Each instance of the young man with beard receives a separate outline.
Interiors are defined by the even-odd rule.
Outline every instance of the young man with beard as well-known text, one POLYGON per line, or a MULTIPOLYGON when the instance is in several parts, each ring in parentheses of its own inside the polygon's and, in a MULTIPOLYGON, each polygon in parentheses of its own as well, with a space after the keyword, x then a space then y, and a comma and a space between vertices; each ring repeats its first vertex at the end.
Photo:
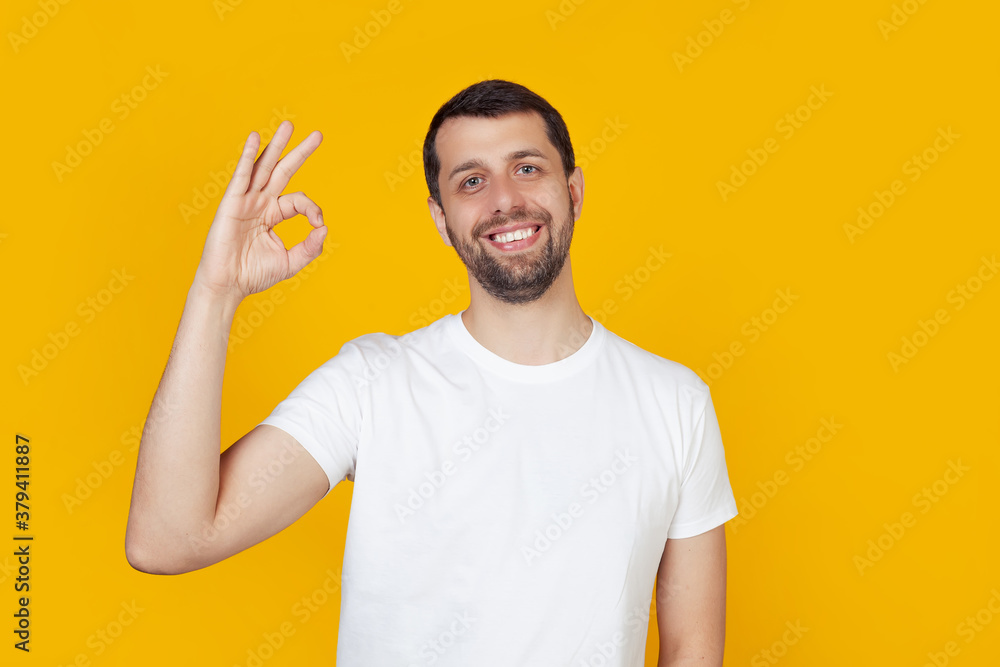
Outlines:
POLYGON ((723 664, 726 570, 724 522, 737 515, 715 411, 708 388, 692 370, 625 342, 582 311, 574 292, 569 251, 574 225, 581 215, 584 184, 563 119, 545 100, 518 84, 490 79, 468 87, 443 106, 431 122, 424 148, 429 210, 439 233, 469 270, 470 306, 400 337, 376 332, 354 339, 307 377, 254 429, 218 455, 221 390, 227 338, 238 302, 296 273, 319 254, 326 231, 319 207, 302 193, 281 194, 292 175, 321 142, 316 131, 279 161, 292 129, 287 120, 255 163, 259 138, 252 132, 210 229, 172 351, 146 423, 139 454, 126 541, 127 558, 135 568, 152 573, 179 573, 205 567, 260 542, 290 525, 345 478, 354 482, 344 559, 337 665, 642 665, 655 579, 661 666, 723 664), (300 213, 316 228, 287 252, 272 227, 300 213))

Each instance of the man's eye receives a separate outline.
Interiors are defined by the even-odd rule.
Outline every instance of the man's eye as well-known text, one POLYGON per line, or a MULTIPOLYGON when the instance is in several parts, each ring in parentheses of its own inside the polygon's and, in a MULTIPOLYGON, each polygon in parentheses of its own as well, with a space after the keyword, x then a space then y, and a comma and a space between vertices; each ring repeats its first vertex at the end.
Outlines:
POLYGON ((533 173, 538 170, 536 166, 530 165, 526 165, 521 167, 518 171, 527 170, 532 170, 524 173, 530 174, 533 173))
POLYGON ((465 183, 466 186, 469 186, 474 187, 479 184, 478 181, 481 181, 480 177, 470 177, 465 183))

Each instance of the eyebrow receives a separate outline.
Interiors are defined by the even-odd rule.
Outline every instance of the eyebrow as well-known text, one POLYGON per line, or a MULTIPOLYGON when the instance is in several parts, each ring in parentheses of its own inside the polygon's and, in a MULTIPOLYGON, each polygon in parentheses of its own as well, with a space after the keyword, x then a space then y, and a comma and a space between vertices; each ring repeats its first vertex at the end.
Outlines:
MULTIPOLYGON (((526 157, 535 157, 545 160, 549 159, 537 149, 529 148, 515 151, 505 156, 504 161, 508 162, 525 158, 526 157)), ((462 163, 454 168, 450 173, 448 177, 449 181, 462 172, 478 168, 485 168, 485 163, 478 158, 474 158, 462 163)))

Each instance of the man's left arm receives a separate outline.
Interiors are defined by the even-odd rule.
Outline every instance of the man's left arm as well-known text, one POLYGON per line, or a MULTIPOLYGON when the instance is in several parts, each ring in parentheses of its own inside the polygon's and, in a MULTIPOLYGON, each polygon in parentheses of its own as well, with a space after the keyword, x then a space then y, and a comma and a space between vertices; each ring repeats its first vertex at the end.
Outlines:
POLYGON ((660 648, 657 667, 722 667, 725 637, 726 563, 726 542, 723 524, 693 537, 667 540, 658 570, 655 601, 660 648))

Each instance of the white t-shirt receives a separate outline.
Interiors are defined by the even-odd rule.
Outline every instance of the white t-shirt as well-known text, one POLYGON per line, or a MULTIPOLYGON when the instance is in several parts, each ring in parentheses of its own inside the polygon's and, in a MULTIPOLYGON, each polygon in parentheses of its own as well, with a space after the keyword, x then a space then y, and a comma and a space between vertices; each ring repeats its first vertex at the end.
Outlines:
POLYGON ((345 478, 354 482, 344 557, 337 663, 340 667, 451 665, 504 666, 642 666, 655 579, 667 539, 698 535, 737 516, 716 414, 707 385, 689 368, 641 349, 593 320, 593 331, 579 350, 556 362, 536 366, 513 363, 487 350, 471 336, 459 315, 449 314, 425 327, 400 336, 372 332, 345 343, 339 353, 307 376, 263 421, 289 432, 324 467, 332 487, 345 478))

